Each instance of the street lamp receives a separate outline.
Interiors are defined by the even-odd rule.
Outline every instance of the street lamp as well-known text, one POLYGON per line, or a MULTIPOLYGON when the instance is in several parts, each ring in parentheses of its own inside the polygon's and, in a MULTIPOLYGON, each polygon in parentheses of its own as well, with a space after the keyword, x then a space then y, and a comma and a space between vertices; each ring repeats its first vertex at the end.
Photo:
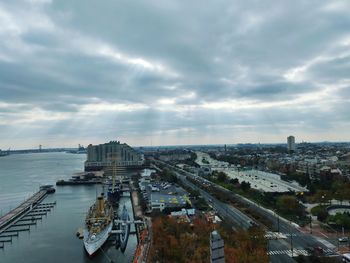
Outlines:
POLYGON ((339 236, 338 231, 339 230, 335 229, 328 224, 328 227, 334 231, 336 232, 337 245, 338 251, 339 249, 339 245, 340 247, 339 240, 339 236))
POLYGON ((310 214, 310 234, 312 234, 312 217, 310 214))
POLYGON ((274 210, 275 216, 277 220, 277 232, 280 232, 280 221, 278 213, 277 214, 276 210, 274 210))
POLYGON ((291 221, 290 223, 290 235, 291 249, 291 255, 293 258, 293 237, 292 232, 291 221))

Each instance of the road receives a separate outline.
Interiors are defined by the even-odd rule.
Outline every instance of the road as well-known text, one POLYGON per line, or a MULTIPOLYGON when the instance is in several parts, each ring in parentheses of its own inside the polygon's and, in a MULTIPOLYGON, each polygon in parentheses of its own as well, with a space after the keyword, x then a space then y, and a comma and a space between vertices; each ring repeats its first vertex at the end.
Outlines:
MULTIPOLYGON (((335 246, 323 239, 316 238, 310 234, 301 232, 298 227, 294 224, 281 218, 278 218, 275 214, 251 201, 224 188, 221 188, 229 195, 233 195, 242 202, 250 206, 250 208, 270 219, 273 223, 273 230, 276 231, 279 227, 279 232, 288 237, 284 239, 269 240, 268 249, 271 262, 278 263, 296 262, 293 258, 293 256, 307 254, 306 249, 312 247, 321 247, 326 252, 332 253, 335 247, 335 246)), ((254 220, 237 209, 226 203, 221 202, 205 191, 189 181, 183 173, 190 176, 194 176, 194 175, 183 170, 163 162, 156 160, 155 161, 167 166, 173 170, 181 181, 188 186, 199 191, 202 196, 216 209, 220 216, 233 222, 235 226, 245 229, 249 228, 254 220)))
POLYGON ((189 181, 187 180, 185 176, 180 174, 177 172, 175 172, 178 178, 186 185, 190 187, 199 191, 201 195, 207 202, 207 203, 211 204, 216 211, 220 214, 222 218, 226 218, 232 221, 232 223, 236 226, 236 230, 238 228, 248 229, 252 226, 252 222, 254 222, 255 221, 243 213, 239 210, 227 204, 220 201, 189 181))
MULTIPOLYGON (((239 226, 244 229, 248 229, 251 225, 252 219, 247 216, 237 209, 229 205, 218 200, 209 194, 186 179, 186 177, 177 173, 176 173, 182 182, 187 185, 199 191, 203 198, 205 198, 207 202, 211 203, 221 217, 229 220, 234 223, 234 225, 239 226)), ((269 250, 274 251, 284 251, 284 252, 289 250, 288 244, 280 240, 269 241, 269 250)), ((271 262, 276 263, 294 263, 295 261, 285 253, 284 254, 270 255, 271 262)))
POLYGON ((206 167, 210 167, 212 171, 220 171, 226 173, 228 177, 234 179, 238 179, 241 184, 242 181, 249 182, 252 188, 260 191, 267 192, 280 192, 282 193, 291 191, 300 192, 307 192, 308 190, 298 184, 292 183, 282 180, 279 175, 267 172, 253 169, 249 170, 241 170, 236 167, 231 165, 227 162, 221 161, 211 158, 209 154, 202 152, 196 152, 197 156, 196 163, 202 166, 206 167), (209 163, 203 163, 203 159, 207 161, 209 163))

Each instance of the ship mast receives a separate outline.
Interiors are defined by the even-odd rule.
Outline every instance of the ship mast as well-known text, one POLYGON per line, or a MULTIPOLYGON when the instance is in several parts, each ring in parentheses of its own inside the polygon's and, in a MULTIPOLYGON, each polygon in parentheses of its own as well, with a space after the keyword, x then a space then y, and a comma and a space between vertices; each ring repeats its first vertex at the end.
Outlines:
POLYGON ((111 160, 111 164, 110 168, 112 172, 112 185, 111 192, 114 193, 116 186, 116 181, 117 165, 118 157, 116 153, 110 153, 109 156, 110 162, 111 160))
POLYGON ((117 170, 116 164, 116 160, 114 160, 113 170, 112 179, 112 192, 116 191, 115 190, 115 186, 116 174, 116 168, 117 170))

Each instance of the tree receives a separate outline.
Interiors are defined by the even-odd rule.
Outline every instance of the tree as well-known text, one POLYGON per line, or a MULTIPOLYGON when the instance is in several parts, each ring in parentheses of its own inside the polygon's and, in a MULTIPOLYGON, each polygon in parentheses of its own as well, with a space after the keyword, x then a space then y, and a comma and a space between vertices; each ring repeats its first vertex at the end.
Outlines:
POLYGON ((230 179, 230 183, 235 185, 239 183, 239 180, 236 178, 232 178, 234 179, 230 179))
POLYGON ((277 209, 287 214, 292 214, 296 213, 299 209, 299 204, 295 196, 287 195, 283 195, 279 197, 278 196, 276 203, 277 209))
POLYGON ((317 220, 321 221, 322 222, 323 222, 327 219, 328 215, 328 213, 326 209, 324 209, 320 211, 317 215, 317 220))
POLYGON ((327 190, 317 190, 314 195, 309 199, 311 199, 310 201, 323 204, 328 202, 328 201, 332 199, 332 192, 327 190))
MULTIPOLYGON (((162 217, 158 217, 152 219, 153 241, 150 252, 150 262, 191 263, 209 263, 210 253, 210 232, 214 229, 213 225, 207 222, 204 218, 198 217, 193 220, 192 224, 186 223, 179 223, 172 218, 162 217)), ((230 226, 219 225, 217 229, 224 240, 225 256, 225 262, 230 263, 236 263, 240 262, 247 263, 267 263, 269 260, 266 249, 266 241, 264 238, 264 232, 257 229, 246 231, 234 232, 230 226)))
POLYGON ((237 233, 230 235, 226 232, 220 231, 220 233, 225 242, 225 262, 229 262, 236 263, 240 262, 249 263, 261 263, 270 262, 266 252, 266 240, 263 232, 256 229, 253 230, 245 231, 241 231, 237 233))
POLYGON ((195 207, 200 210, 208 210, 209 207, 207 203, 204 198, 199 197, 196 201, 195 203, 195 207))
POLYGON ((172 183, 177 183, 178 181, 178 180, 175 174, 171 171, 167 169, 164 169, 161 175, 161 176, 164 180, 169 182, 172 183))
POLYGON ((350 214, 348 213, 337 213, 336 215, 332 215, 328 217, 327 221, 329 222, 327 223, 335 223, 337 227, 339 229, 343 227, 346 229, 350 229, 350 214))
POLYGON ((228 178, 227 177, 226 173, 222 172, 219 172, 217 175, 217 180, 221 182, 226 182, 228 178))
POLYGON ((243 181, 241 184, 241 189, 246 192, 247 191, 251 188, 251 186, 249 182, 247 182, 243 181))

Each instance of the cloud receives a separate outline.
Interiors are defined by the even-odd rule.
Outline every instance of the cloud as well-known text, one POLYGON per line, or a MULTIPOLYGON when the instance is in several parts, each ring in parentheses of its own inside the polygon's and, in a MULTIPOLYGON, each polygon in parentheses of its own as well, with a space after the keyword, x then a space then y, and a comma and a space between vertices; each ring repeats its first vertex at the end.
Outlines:
POLYGON ((82 1, 15 0, 0 3, 0 147, 31 147, 39 143, 54 146, 104 141, 119 137, 132 144, 173 144, 284 141, 287 134, 292 133, 306 140, 349 140, 348 135, 335 127, 349 128, 349 115, 345 109, 350 101, 349 85, 350 45, 350 4, 346 1, 319 2, 315 0, 286 2, 273 0, 252 2, 219 0, 212 4, 203 5, 201 1, 108 1, 102 3, 90 0, 82 1))

